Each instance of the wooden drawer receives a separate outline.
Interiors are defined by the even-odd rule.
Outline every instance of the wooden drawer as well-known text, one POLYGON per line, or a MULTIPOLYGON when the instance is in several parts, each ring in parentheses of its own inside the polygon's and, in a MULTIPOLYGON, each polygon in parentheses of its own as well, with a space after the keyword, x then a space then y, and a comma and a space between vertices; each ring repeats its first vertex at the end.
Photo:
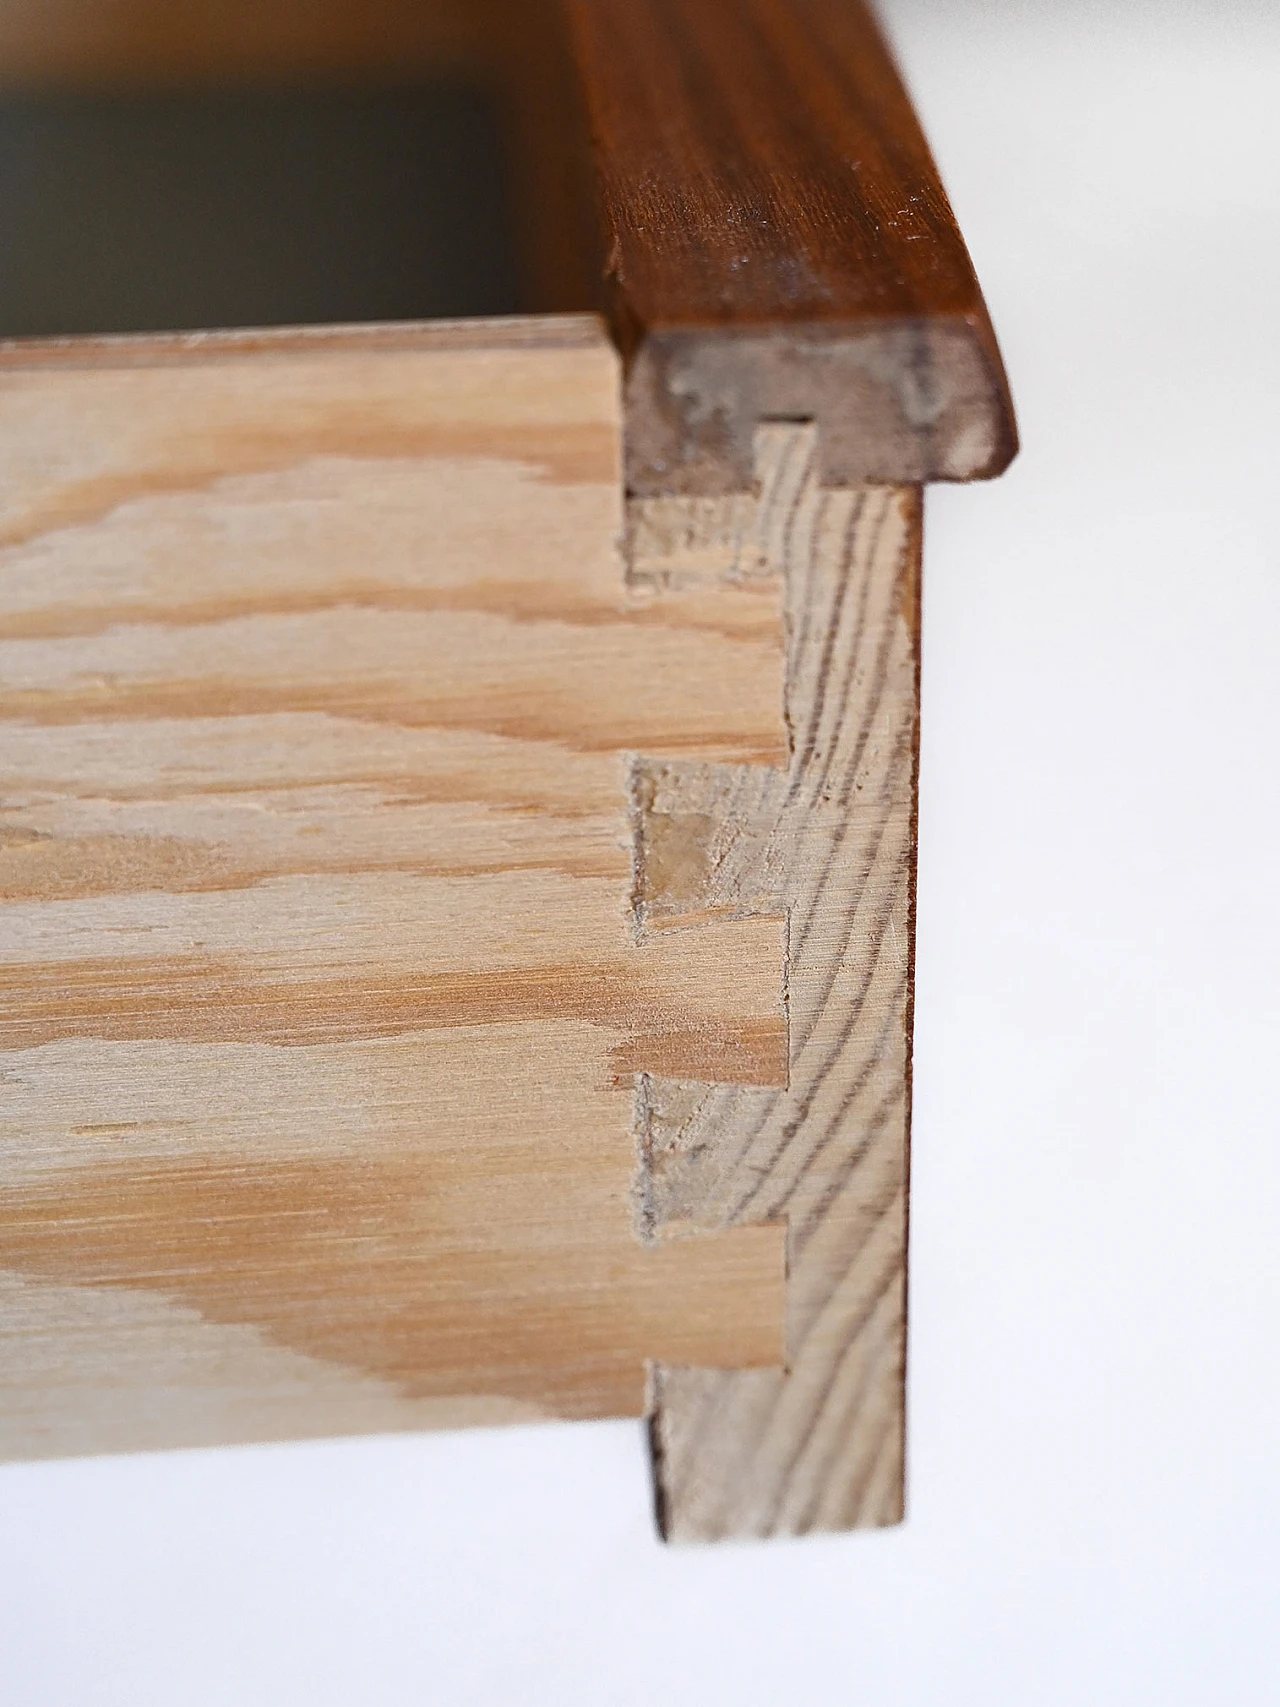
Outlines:
POLYGON ((18 339, 0 350, 0 897, 0 1122, 0 1451, 29 1456, 548 1417, 650 1416, 663 1532, 690 1539, 892 1522, 901 1514, 921 485, 998 474, 1015 449, 1008 393, 977 284, 916 122, 869 15, 845 0, 571 0, 561 9, 502 5, 2 5, 0 51, 20 100, 134 101, 187 87, 403 90, 448 84, 492 91, 511 153, 513 315, 284 328, 18 339))

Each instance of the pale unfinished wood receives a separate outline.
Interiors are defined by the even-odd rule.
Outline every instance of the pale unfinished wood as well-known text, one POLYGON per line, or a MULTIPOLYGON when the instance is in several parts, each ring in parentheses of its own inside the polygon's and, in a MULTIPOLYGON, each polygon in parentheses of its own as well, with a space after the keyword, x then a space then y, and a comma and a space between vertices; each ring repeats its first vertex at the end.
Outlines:
POLYGON ((794 747, 786 771, 666 761, 639 768, 635 783, 640 822, 639 907, 651 938, 684 922, 785 911, 788 921, 789 1084, 772 1091, 648 1076, 641 1085, 642 1170, 636 1193, 639 1232, 661 1249, 694 1248, 707 1233, 784 1220, 788 1230, 787 1370, 742 1371, 664 1367, 658 1374, 653 1432, 659 1512, 665 1532, 677 1540, 777 1534, 895 1522, 902 1516, 907 1178, 916 773, 920 498, 917 488, 822 489, 813 427, 779 424, 756 431, 758 494, 725 498, 636 500, 630 508, 633 575, 652 584, 752 584, 759 575, 785 577, 788 620, 787 713, 794 747))
POLYGON ((775 908, 668 932, 642 930, 634 908, 635 765, 678 761, 776 767, 785 757, 779 590, 767 577, 628 583, 622 571, 618 361, 596 321, 571 319, 429 328, 110 341, 10 348, 0 359, 0 981, 0 1450, 23 1456, 538 1416, 641 1415, 648 1364, 756 1368, 782 1360, 783 1228, 756 1225, 647 1249, 633 1229, 636 1079, 779 1084, 787 1077, 782 921, 775 908))

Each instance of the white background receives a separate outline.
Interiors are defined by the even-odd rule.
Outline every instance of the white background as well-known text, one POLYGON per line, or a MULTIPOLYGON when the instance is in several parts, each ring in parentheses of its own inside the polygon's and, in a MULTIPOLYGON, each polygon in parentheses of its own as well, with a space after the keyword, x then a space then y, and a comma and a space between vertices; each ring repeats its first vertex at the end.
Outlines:
POLYGON ((893 0, 886 13, 986 288, 1015 387, 1025 449, 1010 475, 990 487, 932 491, 928 502, 911 1321, 909 1522, 897 1532, 699 1551, 663 1551, 650 1534, 646 1466, 636 1425, 587 1425, 8 1468, 0 1472, 0 1701, 7 1707, 330 1707, 460 1704, 669 1707, 806 1703, 1197 1706, 1280 1701, 1280 801, 1280 332, 1280 7, 893 0))

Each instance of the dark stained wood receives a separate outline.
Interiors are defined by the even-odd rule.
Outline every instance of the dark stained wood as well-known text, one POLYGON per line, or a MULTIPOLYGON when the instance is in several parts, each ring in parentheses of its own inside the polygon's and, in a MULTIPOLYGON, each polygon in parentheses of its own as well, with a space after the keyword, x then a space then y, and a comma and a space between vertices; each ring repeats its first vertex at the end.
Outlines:
POLYGON ((979 478, 999 473, 1015 453, 1016 437, 1007 385, 980 289, 925 141, 879 29, 860 0, 564 0, 590 121, 615 331, 627 361, 628 483, 633 495, 714 493, 750 487, 753 427, 762 418, 809 418, 818 426, 823 483, 979 478))

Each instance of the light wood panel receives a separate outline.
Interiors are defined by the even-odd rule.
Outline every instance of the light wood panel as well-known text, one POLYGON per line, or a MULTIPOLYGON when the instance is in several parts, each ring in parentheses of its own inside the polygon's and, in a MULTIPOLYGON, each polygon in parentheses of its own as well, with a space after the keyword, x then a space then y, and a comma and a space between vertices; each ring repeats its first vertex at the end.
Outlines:
POLYGON ((774 425, 756 432, 758 496, 633 502, 630 537, 636 575, 656 584, 686 578, 744 584, 772 575, 785 577, 788 620, 787 713, 794 745, 786 771, 662 760, 639 770, 641 915, 652 939, 687 921, 786 912, 788 923, 789 1072, 786 1087, 711 1086, 658 1075, 643 1080, 638 1231, 658 1249, 693 1249, 709 1234, 785 1221, 788 1230, 787 1371, 665 1367, 658 1374, 653 1435, 660 1511, 666 1532, 678 1540, 778 1534, 896 1522, 902 1515, 907 1181, 914 906, 920 500, 915 488, 822 489, 817 480, 818 448, 812 426, 774 425))
POLYGON ((755 1225, 647 1250, 633 1227, 636 1075, 763 1085, 786 1080, 783 922, 776 909, 645 932, 634 895, 635 766, 678 760, 772 767, 786 761, 781 613, 776 581, 623 576, 618 361, 594 320, 25 345, 0 354, 0 983, 0 1449, 25 1455, 526 1417, 641 1414, 649 1363, 744 1368, 781 1362, 783 1229, 755 1225))

